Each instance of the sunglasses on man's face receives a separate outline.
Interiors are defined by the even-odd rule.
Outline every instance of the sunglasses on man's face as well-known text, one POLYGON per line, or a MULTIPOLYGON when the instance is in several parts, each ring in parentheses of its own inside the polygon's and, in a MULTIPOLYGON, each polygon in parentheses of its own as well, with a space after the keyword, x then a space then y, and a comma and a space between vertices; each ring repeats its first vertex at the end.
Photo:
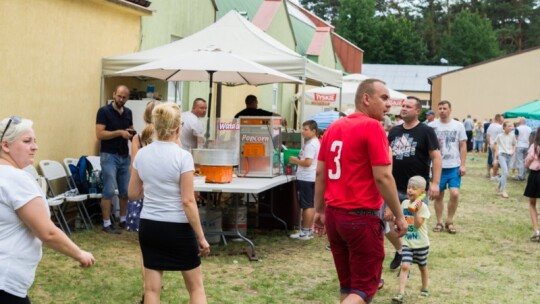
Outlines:
POLYGON ((6 133, 8 129, 12 122, 14 123, 12 124, 17 124, 21 123, 22 119, 21 117, 15 116, 11 116, 7 124, 5 129, 4 130, 0 139, 0 144, 3 140, 4 136, 6 133))

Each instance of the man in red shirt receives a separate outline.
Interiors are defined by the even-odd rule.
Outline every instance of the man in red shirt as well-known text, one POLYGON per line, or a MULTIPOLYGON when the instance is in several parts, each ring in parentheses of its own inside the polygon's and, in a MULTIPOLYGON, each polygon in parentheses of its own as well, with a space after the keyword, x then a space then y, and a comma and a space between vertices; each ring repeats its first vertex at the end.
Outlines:
POLYGON ((355 101, 356 112, 333 123, 325 132, 318 157, 315 193, 315 206, 316 212, 314 220, 315 231, 321 233, 326 230, 340 284, 341 303, 369 303, 376 292, 380 280, 384 255, 384 227, 379 211, 384 200, 395 215, 396 232, 400 237, 406 233, 407 225, 401 209, 392 172, 390 151, 386 134, 380 122, 389 110, 389 93, 383 81, 375 79, 369 79, 362 82, 357 90, 355 101))

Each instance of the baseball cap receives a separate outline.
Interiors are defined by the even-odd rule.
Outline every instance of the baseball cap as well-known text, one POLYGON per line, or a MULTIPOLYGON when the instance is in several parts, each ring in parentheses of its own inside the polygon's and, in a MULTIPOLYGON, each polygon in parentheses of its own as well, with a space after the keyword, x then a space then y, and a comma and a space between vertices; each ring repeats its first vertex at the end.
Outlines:
POLYGON ((426 112, 426 115, 435 115, 434 111, 430 110, 426 112))

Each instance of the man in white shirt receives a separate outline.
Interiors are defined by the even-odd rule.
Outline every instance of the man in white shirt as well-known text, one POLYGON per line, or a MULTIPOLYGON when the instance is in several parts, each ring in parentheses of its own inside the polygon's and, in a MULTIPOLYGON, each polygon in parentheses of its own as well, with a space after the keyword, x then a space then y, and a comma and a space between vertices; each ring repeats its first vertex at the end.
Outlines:
POLYGON ((439 119, 428 125, 434 129, 438 139, 442 160, 442 169, 440 181, 440 195, 435 198, 435 211, 437 220, 437 224, 433 230, 435 232, 440 232, 445 229, 451 234, 456 234, 456 229, 454 223, 454 216, 457 210, 460 191, 461 177, 465 175, 466 171, 465 163, 467 150, 466 142, 467 138, 464 127, 462 123, 451 118, 451 105, 449 101, 443 100, 438 105, 439 119), (447 219, 444 227, 442 219, 444 206, 443 202, 445 190, 449 188, 450 196, 447 207, 447 219))
POLYGON ((525 118, 521 117, 519 121, 520 125, 517 127, 517 131, 518 135, 517 136, 516 155, 518 170, 518 176, 513 178, 514 180, 523 181, 525 180, 525 166, 524 161, 526 156, 528 152, 529 144, 529 137, 532 131, 530 127, 525 124, 526 122, 525 118))
POLYGON ((201 98, 196 98, 193 103, 192 110, 190 111, 183 112, 181 116, 182 125, 181 129, 180 140, 184 149, 190 152, 192 149, 196 149, 199 142, 204 142, 204 129, 202 124, 199 118, 205 117, 207 109, 207 104, 205 100, 201 98))
POLYGON ((490 178, 491 176, 494 180, 498 179, 498 164, 493 164, 493 160, 495 156, 493 153, 493 146, 495 143, 496 137, 503 132, 502 124, 503 118, 501 114, 496 114, 492 123, 491 123, 486 131, 486 141, 489 145, 488 148, 487 171, 486 177, 490 178), (490 169, 493 168, 493 175, 490 175, 490 169))

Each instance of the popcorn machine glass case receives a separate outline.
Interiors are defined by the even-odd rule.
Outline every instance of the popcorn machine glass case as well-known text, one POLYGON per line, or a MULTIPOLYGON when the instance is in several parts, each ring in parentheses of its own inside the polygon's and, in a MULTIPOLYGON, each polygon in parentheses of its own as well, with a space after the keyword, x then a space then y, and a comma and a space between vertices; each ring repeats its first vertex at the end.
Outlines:
POLYGON ((239 175, 249 177, 273 177, 280 175, 280 158, 281 136, 281 117, 245 116, 240 116, 240 152, 239 175))

